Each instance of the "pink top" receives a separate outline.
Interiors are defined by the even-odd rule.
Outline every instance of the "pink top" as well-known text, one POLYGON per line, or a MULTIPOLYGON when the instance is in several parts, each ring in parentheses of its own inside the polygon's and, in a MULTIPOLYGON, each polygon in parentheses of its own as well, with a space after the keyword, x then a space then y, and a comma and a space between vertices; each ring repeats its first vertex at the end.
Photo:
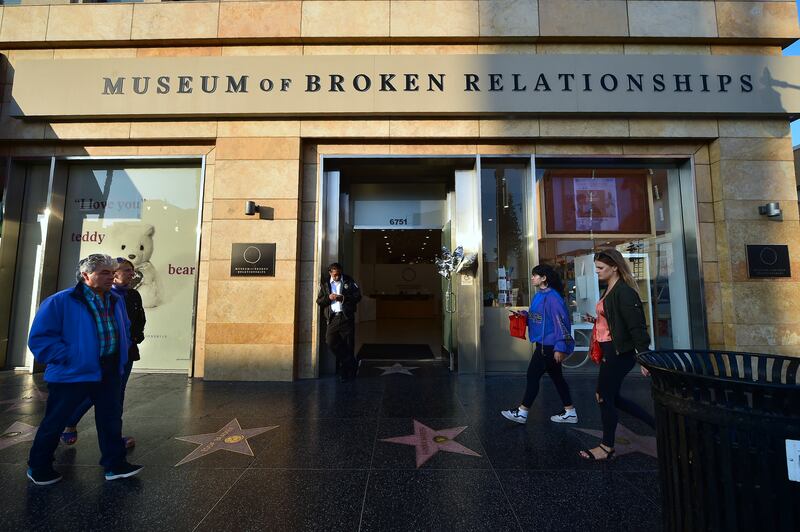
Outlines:
POLYGON ((612 339, 608 323, 604 311, 603 299, 601 299, 596 306, 596 310, 595 331, 597 342, 610 342, 612 339))

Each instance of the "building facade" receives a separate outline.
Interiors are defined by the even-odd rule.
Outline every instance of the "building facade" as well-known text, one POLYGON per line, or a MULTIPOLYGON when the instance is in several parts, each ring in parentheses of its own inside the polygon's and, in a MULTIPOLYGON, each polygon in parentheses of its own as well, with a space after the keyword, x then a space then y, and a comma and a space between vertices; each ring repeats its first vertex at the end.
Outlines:
POLYGON ((789 120, 800 112, 800 63, 780 53, 800 36, 795 2, 588 0, 316 1, 285 1, 19 5, 0 7, 3 92, 0 143, 3 160, 0 256, 0 366, 35 369, 25 342, 31 317, 41 299, 73 283, 77 258, 93 251, 128 257, 136 264, 149 321, 140 370, 181 372, 211 380, 290 380, 316 377, 332 370, 314 297, 328 263, 339 260, 363 287, 358 345, 428 346, 432 354, 450 356, 460 372, 524 371, 529 354, 527 343, 508 337, 508 309, 526 307, 531 295, 528 272, 539 261, 555 264, 566 280, 578 346, 585 346, 588 325, 578 319, 599 297, 591 255, 602 247, 617 247, 630 259, 645 303, 653 347, 746 350, 796 355, 800 339, 800 283, 798 203, 789 120), (446 279, 436 269, 442 246, 475 257, 474 265, 446 279), (778 202, 781 216, 762 208, 778 202), (246 200, 259 207, 246 213, 246 200))

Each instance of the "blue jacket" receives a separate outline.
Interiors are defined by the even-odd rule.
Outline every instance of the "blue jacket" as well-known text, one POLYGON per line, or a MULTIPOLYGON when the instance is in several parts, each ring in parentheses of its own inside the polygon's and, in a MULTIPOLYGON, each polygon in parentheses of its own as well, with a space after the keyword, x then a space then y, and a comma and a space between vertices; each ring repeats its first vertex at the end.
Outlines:
POLYGON ((568 311, 563 298, 550 288, 536 292, 528 311, 528 337, 531 342, 554 347, 555 351, 571 354, 574 349, 574 342, 571 337, 571 324, 568 311))
MULTIPOLYGON (((45 381, 59 383, 82 382, 98 382, 102 380, 100 364, 100 347, 95 320, 80 284, 76 286, 59 292, 47 298, 40 306, 33 321, 28 341, 28 345, 38 363, 47 364, 44 375, 45 381)), ((111 290, 111 302, 118 332, 121 376, 127 361, 130 342, 129 335, 130 323, 128 319, 124 299, 111 290)))

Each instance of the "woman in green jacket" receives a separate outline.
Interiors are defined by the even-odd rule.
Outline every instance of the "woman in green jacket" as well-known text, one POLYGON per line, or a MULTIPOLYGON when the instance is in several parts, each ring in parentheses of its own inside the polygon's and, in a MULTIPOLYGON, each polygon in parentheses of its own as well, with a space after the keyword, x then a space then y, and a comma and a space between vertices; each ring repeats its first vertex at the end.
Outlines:
MULTIPOLYGON (((652 427, 656 425, 653 417, 638 405, 619 395, 623 380, 636 363, 635 353, 649 350, 650 342, 642 302, 638 292, 638 287, 627 262, 620 252, 614 249, 599 251, 594 258, 599 281, 607 283, 607 287, 596 307, 596 316, 587 316, 588 320, 595 323, 595 333, 603 354, 598 377, 596 396, 601 412, 603 435, 600 446, 580 451, 580 457, 589 460, 605 460, 614 458, 615 433, 618 422, 618 408, 640 419, 652 427)), ((641 371, 646 375, 646 369, 641 371)))

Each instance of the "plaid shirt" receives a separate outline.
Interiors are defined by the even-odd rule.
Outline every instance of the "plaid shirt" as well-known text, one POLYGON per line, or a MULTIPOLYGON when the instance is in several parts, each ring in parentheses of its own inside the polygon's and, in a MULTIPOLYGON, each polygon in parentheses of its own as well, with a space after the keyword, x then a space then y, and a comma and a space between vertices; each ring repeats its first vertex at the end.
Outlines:
POLYGON ((86 284, 82 284, 84 294, 94 317, 97 328, 101 356, 106 356, 114 354, 118 352, 118 342, 117 329, 111 306, 111 297, 110 293, 106 293, 103 298, 98 295, 90 288, 86 284))

